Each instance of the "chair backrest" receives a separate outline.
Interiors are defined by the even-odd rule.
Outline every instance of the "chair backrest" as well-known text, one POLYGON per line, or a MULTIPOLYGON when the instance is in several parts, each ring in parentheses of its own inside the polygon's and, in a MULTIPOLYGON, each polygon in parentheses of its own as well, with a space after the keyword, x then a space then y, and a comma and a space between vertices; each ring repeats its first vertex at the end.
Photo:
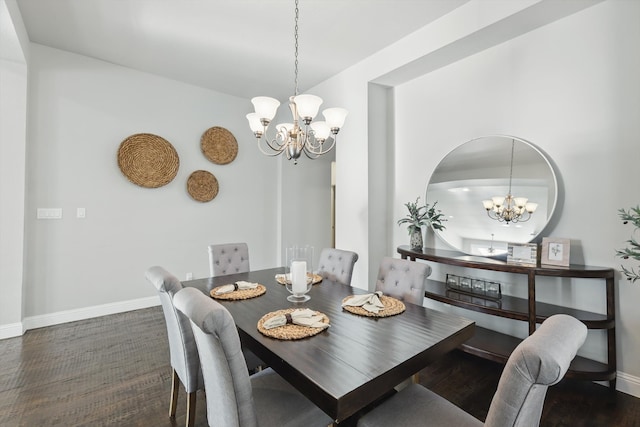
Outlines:
POLYGON ((175 306, 190 319, 202 363, 202 368, 207 398, 207 414, 209 425, 224 426, 257 426, 257 421, 250 380, 242 352, 239 338, 235 323, 227 309, 195 288, 185 288, 177 293, 174 299, 175 306))
POLYGON ((431 272, 431 267, 427 264, 409 260, 385 257, 380 264, 376 285, 376 291, 381 291, 385 294, 407 302, 419 305, 423 304, 425 289, 425 281, 431 272))
POLYGON ((217 244, 208 246, 210 270, 211 277, 246 272, 250 271, 248 245, 245 243, 230 243, 226 244, 217 244))
POLYGON ((358 254, 354 252, 331 248, 324 248, 320 254, 318 271, 316 272, 323 278, 346 285, 350 285, 353 271, 354 264, 358 259, 358 254))
POLYGON ((586 338, 587 328, 582 322, 568 315, 560 314, 547 318, 536 331, 519 344, 510 356, 500 378, 497 390, 492 400, 485 423, 489 427, 539 426, 546 392, 549 386, 557 383, 562 379, 574 357, 586 338))
POLYGON ((187 393, 191 393, 203 388, 203 383, 200 368, 200 361, 190 322, 184 315, 175 309, 173 301, 175 294, 183 288, 181 282, 173 275, 161 267, 155 266, 148 269, 145 274, 146 278, 157 289, 160 299, 166 323, 169 345, 171 365, 175 370, 184 386, 187 393))

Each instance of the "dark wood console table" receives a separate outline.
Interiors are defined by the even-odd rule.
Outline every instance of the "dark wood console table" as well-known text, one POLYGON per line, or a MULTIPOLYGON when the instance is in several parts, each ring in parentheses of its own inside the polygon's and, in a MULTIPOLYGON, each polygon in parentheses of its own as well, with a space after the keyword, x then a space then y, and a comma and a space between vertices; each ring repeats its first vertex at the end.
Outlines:
MULTIPOLYGON (((616 370, 615 315, 614 284, 614 272, 612 268, 572 265, 568 267, 539 266, 533 267, 510 265, 505 262, 471 256, 455 251, 432 249, 414 250, 407 246, 399 246, 397 250, 402 258, 414 261, 420 259, 437 263, 469 268, 527 275, 528 295, 527 299, 503 295, 498 302, 485 299, 480 296, 471 297, 447 288, 444 282, 427 280, 425 297, 455 306, 497 316, 528 322, 529 334, 534 332, 537 324, 554 314, 562 313, 570 315, 582 321, 590 329, 602 329, 607 331, 607 364, 578 356, 573 361, 566 377, 596 381, 609 381, 611 389, 615 390, 616 370), (607 314, 600 314, 536 301, 536 276, 600 279, 605 280, 607 314)), ((521 340, 517 338, 484 328, 476 327, 476 335, 460 347, 466 352, 498 362, 505 363, 511 353, 521 340)))

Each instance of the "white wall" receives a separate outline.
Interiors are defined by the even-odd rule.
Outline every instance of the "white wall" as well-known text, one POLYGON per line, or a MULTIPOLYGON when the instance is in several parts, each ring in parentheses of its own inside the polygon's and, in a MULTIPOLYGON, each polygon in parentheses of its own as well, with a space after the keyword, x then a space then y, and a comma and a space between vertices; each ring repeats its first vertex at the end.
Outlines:
POLYGON ((0 164, 0 250, 0 283, 2 283, 2 298, 0 298, 0 338, 21 333, 23 280, 24 207, 26 131, 27 87, 27 65, 28 51, 24 27, 20 18, 14 21, 14 17, 19 15, 14 1, 6 2, 2 0, 0 4, 0 79, 0 164))
POLYGON ((27 183, 25 294, 26 318, 154 296, 154 292, 143 276, 146 268, 158 263, 184 280, 186 272, 192 272, 195 278, 208 276, 207 244, 244 241, 249 244, 252 269, 274 266, 277 256, 272 247, 279 237, 276 233, 277 162, 267 159, 255 149, 253 137, 243 117, 251 106, 248 100, 229 96, 40 45, 31 46, 27 183), (117 149, 126 137, 139 132, 155 133, 172 143, 181 157, 177 177, 166 186, 156 189, 143 188, 130 183, 117 167, 117 149), (199 137, 211 126, 223 126, 235 135, 239 146, 237 158, 229 165, 215 165, 202 156, 199 137), (217 177, 221 189, 212 202, 202 203, 192 200, 185 189, 189 173, 199 169, 208 170, 217 177), (36 209, 40 207, 58 207, 64 210, 62 220, 36 220, 36 209), (76 219, 77 207, 86 207, 86 219, 76 219))
POLYGON ((0 205, 6 210, 0 218, 0 249, 2 253, 0 260, 0 279, 5 284, 3 288, 2 309, 0 313, 0 325, 20 322, 21 310, 24 216, 24 192, 25 150, 27 77, 25 64, 0 60, 0 89, 4 95, 0 101, 0 138, 3 142, 0 146, 0 205))
POLYGON ((157 297, 143 277, 145 268, 159 263, 183 279, 189 271, 195 278, 208 276, 207 244, 242 241, 248 242, 253 270, 281 264, 284 246, 296 243, 313 244, 318 250, 331 245, 330 208, 330 163, 335 153, 314 161, 303 159, 298 166, 260 154, 244 117, 252 108, 249 101, 28 42, 15 0, 1 0, 2 50, 1 146, 0 201, 13 209, 0 211, 1 256, 0 261, 4 297, 0 301, 0 338, 18 335, 27 329, 157 304, 157 297), (147 189, 131 184, 117 168, 117 148, 127 136, 143 132, 158 134, 173 144, 181 160, 177 178, 160 189, 147 189), (222 126, 234 133, 239 145, 238 157, 230 165, 211 164, 200 152, 200 136, 211 126, 222 126), (203 204, 192 200, 185 190, 189 173, 201 168, 214 173, 220 183, 219 195, 211 202, 203 204), (37 208, 63 208, 63 219, 53 220, 36 219, 37 208), (76 208, 86 208, 86 219, 76 218, 76 208), (33 59, 25 64, 28 50, 33 59))
MULTIPOLYGON (((392 237, 387 243, 387 255, 395 255, 396 246, 409 242, 405 229, 396 227, 394 220, 404 215, 404 203, 424 194, 428 180, 438 161, 458 145, 474 137, 495 133, 512 134, 529 140, 543 149, 557 166, 561 184, 560 209, 547 235, 572 238, 572 262, 618 268, 620 261, 614 257, 614 249, 622 246, 632 230, 619 222, 616 209, 638 205, 640 198, 637 175, 640 88, 637 77, 640 73, 640 2, 609 0, 565 16, 550 10, 548 22, 488 43, 485 35, 508 21, 540 16, 540 7, 556 7, 567 3, 542 2, 529 8, 523 3, 512 2, 507 6, 521 9, 507 11, 505 2, 473 2, 318 86, 320 95, 327 93, 342 96, 351 112, 349 143, 337 147, 339 199, 337 224, 338 246, 356 248, 362 260, 368 260, 371 239, 384 239, 384 233, 371 231, 371 195, 372 153, 367 154, 370 139, 367 112, 376 110, 366 92, 367 82, 394 84, 395 135, 388 142, 396 147, 386 166, 387 179, 395 185, 390 201, 392 237), (419 61, 422 75, 412 75, 411 65, 419 61), (473 10, 477 28, 466 18, 473 10), (448 49, 452 60, 448 63, 442 59, 448 49), (393 74, 394 67, 403 73, 393 74)), ((618 278, 616 288, 618 370, 628 382, 618 385, 639 392, 640 362, 640 316, 634 306, 640 298, 640 288, 618 278)), ((605 312, 603 284, 573 280, 558 288, 553 281, 542 281, 538 287, 541 297, 589 310, 605 312)), ((512 325, 507 321, 460 310, 463 315, 476 319, 480 323, 523 337, 527 325, 512 325)), ((602 331, 591 331, 582 354, 604 361, 607 345, 602 331)), ((371 288, 374 279, 366 273, 374 269, 358 262, 353 284, 371 288)), ((509 293, 519 294, 518 277, 502 276, 509 293)), ((433 276, 441 279, 446 271, 436 266, 433 276)))

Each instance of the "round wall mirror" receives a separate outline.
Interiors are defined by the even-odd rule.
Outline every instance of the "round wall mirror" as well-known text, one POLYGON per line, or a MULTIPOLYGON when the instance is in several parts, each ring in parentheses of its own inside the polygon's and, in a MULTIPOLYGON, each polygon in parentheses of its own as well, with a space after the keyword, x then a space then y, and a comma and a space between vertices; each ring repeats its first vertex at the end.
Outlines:
POLYGON ((436 231, 437 235, 450 246, 469 255, 488 256, 505 256, 508 243, 528 243, 537 237, 551 219, 556 206, 558 192, 556 176, 550 163, 543 153, 530 143, 520 138, 500 135, 477 138, 466 142, 449 153, 434 170, 426 189, 426 200, 430 205, 437 201, 437 206, 448 219, 445 230, 436 231), (518 210, 513 218, 505 213, 509 193, 524 208, 518 210), (527 211, 535 208, 532 214, 527 211))

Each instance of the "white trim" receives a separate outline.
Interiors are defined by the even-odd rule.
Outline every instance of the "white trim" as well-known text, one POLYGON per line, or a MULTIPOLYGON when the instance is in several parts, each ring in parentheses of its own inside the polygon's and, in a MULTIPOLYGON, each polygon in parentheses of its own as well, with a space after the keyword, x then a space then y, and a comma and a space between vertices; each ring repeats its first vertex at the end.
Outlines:
POLYGON ((640 398, 640 378, 620 371, 618 371, 617 376, 616 389, 621 392, 640 398))
POLYGON ((4 326, 0 326, 0 339, 12 336, 19 336, 28 330, 43 327, 108 315, 146 308, 156 306, 160 304, 159 297, 155 296, 88 307, 29 317, 24 318, 20 328, 15 326, 21 324, 12 324, 4 326), (2 335, 5 328, 15 334, 6 336, 2 335))
POLYGON ((6 324, 4 325, 0 325, 0 340, 14 337, 23 335, 23 325, 20 321, 16 323, 6 324))

